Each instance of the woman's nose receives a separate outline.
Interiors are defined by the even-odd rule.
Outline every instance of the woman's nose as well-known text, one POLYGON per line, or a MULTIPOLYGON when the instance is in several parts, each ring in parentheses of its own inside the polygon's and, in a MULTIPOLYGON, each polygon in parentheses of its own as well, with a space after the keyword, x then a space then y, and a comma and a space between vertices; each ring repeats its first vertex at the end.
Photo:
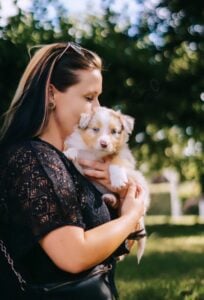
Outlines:
POLYGON ((97 97, 96 101, 95 99, 93 103, 93 108, 101 106, 100 105, 100 103, 97 97))

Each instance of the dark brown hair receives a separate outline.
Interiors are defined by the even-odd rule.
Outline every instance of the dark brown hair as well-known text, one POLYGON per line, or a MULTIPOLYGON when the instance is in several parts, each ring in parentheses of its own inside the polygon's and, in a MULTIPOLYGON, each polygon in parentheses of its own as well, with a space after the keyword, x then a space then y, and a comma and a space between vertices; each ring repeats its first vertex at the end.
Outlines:
POLYGON ((59 91, 63 92, 69 87, 79 82, 79 79, 76 73, 77 70, 97 69, 102 70, 102 63, 100 57, 93 52, 72 43, 55 43, 48 45, 42 46, 34 55, 30 61, 20 81, 13 99, 7 112, 5 113, 3 126, 0 135, 0 145, 5 145, 17 142, 40 134, 46 125, 48 118, 48 107, 49 87, 52 83, 59 91))

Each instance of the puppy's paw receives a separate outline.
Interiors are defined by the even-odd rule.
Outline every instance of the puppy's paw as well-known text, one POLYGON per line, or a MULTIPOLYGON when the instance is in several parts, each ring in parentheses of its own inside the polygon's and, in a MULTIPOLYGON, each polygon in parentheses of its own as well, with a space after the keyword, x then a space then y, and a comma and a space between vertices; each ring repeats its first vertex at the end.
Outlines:
POLYGON ((102 200, 109 206, 113 208, 117 208, 119 204, 119 200, 117 198, 114 194, 106 194, 102 195, 102 200))
POLYGON ((78 152, 76 148, 69 148, 68 150, 64 151, 65 156, 72 161, 76 161, 78 154, 78 152))
POLYGON ((125 170, 125 169, 115 165, 110 165, 109 169, 110 175, 110 179, 112 187, 117 188, 121 188, 125 186, 128 182, 127 174, 125 170))

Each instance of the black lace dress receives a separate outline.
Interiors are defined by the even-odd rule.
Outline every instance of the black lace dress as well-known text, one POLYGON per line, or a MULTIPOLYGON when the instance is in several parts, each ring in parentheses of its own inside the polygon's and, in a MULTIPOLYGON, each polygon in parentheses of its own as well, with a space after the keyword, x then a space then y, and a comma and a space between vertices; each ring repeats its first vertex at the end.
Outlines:
MULTIPOLYGON (((93 228, 110 220, 111 216, 110 212, 106 205, 101 199, 101 195, 89 181, 79 173, 71 162, 59 151, 53 146, 39 139, 31 139, 12 146, 3 153, 0 158, 0 233, 7 245, 8 249, 27 281, 37 283, 58 282, 68 278, 73 279, 76 275, 62 271, 51 261, 37 242, 45 235, 55 229, 67 225, 71 225, 78 226, 86 230, 93 228)), ((118 255, 127 252, 118 250, 118 255)))

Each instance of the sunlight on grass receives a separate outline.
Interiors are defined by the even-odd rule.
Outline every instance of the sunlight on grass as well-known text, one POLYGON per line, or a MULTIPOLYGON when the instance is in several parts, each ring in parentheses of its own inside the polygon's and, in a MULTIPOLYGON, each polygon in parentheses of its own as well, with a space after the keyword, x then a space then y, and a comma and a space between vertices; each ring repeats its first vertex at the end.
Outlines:
POLYGON ((137 265, 136 254, 136 247, 133 247, 130 255, 123 261, 118 264, 117 273, 117 284, 120 292, 121 300, 204 300, 204 225, 193 226, 159 225, 157 226, 148 226, 148 232, 150 233, 144 257, 139 265, 137 265))
POLYGON ((186 215, 175 217, 170 216, 166 215, 147 215, 145 218, 145 222, 147 225, 166 224, 174 224, 182 225, 180 224, 187 225, 204 224, 204 218, 196 215, 186 215))
POLYGON ((191 236, 187 237, 179 237, 177 238, 173 237, 169 238, 165 238, 163 237, 161 242, 161 237, 157 236, 156 234, 152 234, 149 238, 147 242, 146 251, 146 255, 154 251, 161 252, 176 252, 176 251, 180 252, 182 251, 198 253, 204 253, 204 236, 195 237, 191 236))

